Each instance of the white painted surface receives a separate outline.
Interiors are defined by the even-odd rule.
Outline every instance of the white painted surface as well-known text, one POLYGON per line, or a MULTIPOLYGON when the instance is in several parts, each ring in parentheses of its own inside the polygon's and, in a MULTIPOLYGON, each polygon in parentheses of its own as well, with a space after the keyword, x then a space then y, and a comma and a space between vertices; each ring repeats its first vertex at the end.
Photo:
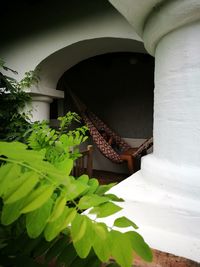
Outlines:
MULTIPOLYGON (((32 70, 43 60, 58 51, 75 43, 85 40, 108 37, 115 38, 121 38, 141 41, 141 39, 133 30, 129 23, 113 8, 108 9, 105 6, 105 12, 99 14, 97 9, 95 14, 90 14, 84 7, 84 1, 79 1, 79 5, 74 5, 74 13, 79 12, 78 9, 85 10, 85 16, 78 19, 80 20, 74 19, 68 20, 67 7, 66 8, 66 22, 64 19, 62 26, 58 28, 47 29, 42 31, 38 29, 37 34, 31 35, 16 42, 15 40, 4 47, 1 47, 0 52, 1 56, 5 60, 7 65, 19 72, 18 79, 21 79, 27 70, 32 70)), ((64 60, 66 65, 67 63, 69 54, 64 57, 60 63, 62 65, 64 60)), ((55 65, 53 61, 49 68, 56 70, 59 65, 55 65)), ((68 17, 72 17, 70 13, 68 17)), ((77 53, 81 53, 81 51, 77 51, 77 53)), ((93 55, 95 55, 95 51, 93 51, 93 55)), ((104 48, 104 53, 107 51, 104 48)))
POLYGON ((51 97, 39 95, 34 95, 36 96, 32 96, 31 111, 32 116, 31 117, 31 121, 36 121, 49 120, 50 116, 50 103, 51 103, 53 99, 51 97))
MULTIPOLYGON (((126 200, 122 214, 134 220, 141 228, 141 232, 149 244, 154 248, 200 262, 200 138, 200 58, 199 48, 200 38, 200 21, 194 23, 200 16, 200 1, 164 1, 163 5, 152 14, 145 28, 145 45, 151 53, 155 53, 155 82, 154 115, 154 154, 143 157, 141 170, 110 190, 126 200)), ((131 8, 134 9, 134 1, 129 3, 131 8)))
MULTIPOLYGON (((126 216, 135 222, 139 227, 139 231, 143 236, 146 241, 153 248, 180 256, 195 260, 200 262, 200 227, 199 229, 200 221, 200 202, 195 199, 188 198, 183 195, 181 195, 165 190, 165 188, 159 188, 156 184, 152 184, 148 177, 144 177, 143 173, 139 171, 131 176, 127 179, 116 186, 109 192, 111 192, 125 199, 125 203, 122 205, 124 209, 116 215, 121 216, 126 216)), ((111 225, 114 217, 109 217, 106 222, 111 225)), ((150 156, 147 156, 142 159, 148 158, 150 156)), ((171 166, 164 165, 170 168, 171 166)))
POLYGON ((160 4, 160 3, 165 0, 109 0, 110 3, 127 19, 133 27, 136 32, 142 37, 143 33, 143 29, 146 22, 146 20, 149 14, 156 5, 160 4))
POLYGON ((150 13, 145 24, 143 31, 143 39, 147 50, 150 54, 154 55, 155 53, 156 47, 159 42, 164 36, 173 31, 179 28, 199 20, 200 14, 200 0, 176 0, 174 1, 164 1, 164 4, 159 7, 155 8, 152 13, 150 13))

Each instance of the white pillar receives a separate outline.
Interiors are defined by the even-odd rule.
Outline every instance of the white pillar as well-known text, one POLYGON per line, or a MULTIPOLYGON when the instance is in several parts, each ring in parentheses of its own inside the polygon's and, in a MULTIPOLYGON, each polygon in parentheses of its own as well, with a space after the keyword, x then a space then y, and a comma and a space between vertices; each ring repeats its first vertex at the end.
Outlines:
MULTIPOLYGON (((144 24, 143 35, 146 49, 155 57, 155 82, 154 105, 154 153, 143 158, 141 170, 114 188, 113 192, 126 199, 124 214, 134 220, 141 228, 141 232, 152 247, 181 256, 195 260, 200 262, 200 0, 175 0, 173 1, 163 1, 161 5, 150 12, 144 24)), ((134 2, 129 1, 130 5, 134 2)))
POLYGON ((32 103, 31 112, 32 116, 31 117, 31 121, 36 121, 49 120, 50 118, 50 104, 53 100, 53 98, 48 96, 40 95, 33 95, 32 98, 32 103))

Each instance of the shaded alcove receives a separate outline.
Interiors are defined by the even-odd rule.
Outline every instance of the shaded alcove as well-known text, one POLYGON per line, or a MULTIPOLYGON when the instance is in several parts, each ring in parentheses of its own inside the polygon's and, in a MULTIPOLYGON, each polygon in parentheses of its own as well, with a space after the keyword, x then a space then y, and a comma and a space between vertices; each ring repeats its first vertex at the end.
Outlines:
MULTIPOLYGON (((67 91, 70 88, 88 107, 121 136, 130 142, 135 139, 142 140, 153 136, 153 99, 154 77, 154 59, 149 55, 140 53, 124 52, 116 52, 114 53, 109 53, 89 58, 75 65, 64 73, 58 82, 57 89, 65 91, 64 108, 64 114, 69 110, 73 111, 77 111, 74 106, 72 101, 67 91)), ((52 103, 52 109, 56 110, 56 103, 52 103)), ((51 112, 53 118, 55 118, 55 112, 51 112)), ((126 171, 122 167, 121 172, 126 171)), ((106 168, 103 163, 102 168, 106 168)))

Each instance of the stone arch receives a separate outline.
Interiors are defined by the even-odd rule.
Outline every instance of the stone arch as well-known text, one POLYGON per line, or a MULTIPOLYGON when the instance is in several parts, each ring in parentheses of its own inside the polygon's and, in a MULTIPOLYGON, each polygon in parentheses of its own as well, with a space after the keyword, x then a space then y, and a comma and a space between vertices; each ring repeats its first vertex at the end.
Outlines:
POLYGON ((44 88, 55 89, 58 81, 62 74, 73 66, 82 61, 86 59, 94 56, 112 52, 133 52, 146 53, 146 50, 144 48, 143 43, 132 39, 108 37, 103 37, 101 38, 86 39, 74 43, 63 48, 50 55, 40 62, 37 67, 40 69, 40 74, 41 78, 40 85, 41 89, 46 90, 44 88))

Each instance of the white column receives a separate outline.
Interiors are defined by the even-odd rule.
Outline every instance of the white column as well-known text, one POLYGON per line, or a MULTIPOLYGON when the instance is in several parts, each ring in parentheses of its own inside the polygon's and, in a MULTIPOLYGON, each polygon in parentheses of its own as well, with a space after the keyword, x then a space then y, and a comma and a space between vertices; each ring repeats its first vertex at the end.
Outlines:
MULTIPOLYGON (((200 262, 200 0, 175 0, 173 1, 164 1, 145 16, 146 20, 141 28, 145 46, 149 53, 155 56, 155 82, 154 105, 154 153, 143 158, 141 170, 124 181, 114 188, 112 191, 126 200, 122 214, 136 222, 140 227, 140 231, 151 247, 200 262)), ((140 2, 135 1, 126 1, 130 6, 140 2)))
POLYGON ((50 118, 50 104, 53 100, 53 98, 48 96, 40 95, 34 95, 32 96, 31 115, 31 121, 36 121, 49 120, 50 118))

